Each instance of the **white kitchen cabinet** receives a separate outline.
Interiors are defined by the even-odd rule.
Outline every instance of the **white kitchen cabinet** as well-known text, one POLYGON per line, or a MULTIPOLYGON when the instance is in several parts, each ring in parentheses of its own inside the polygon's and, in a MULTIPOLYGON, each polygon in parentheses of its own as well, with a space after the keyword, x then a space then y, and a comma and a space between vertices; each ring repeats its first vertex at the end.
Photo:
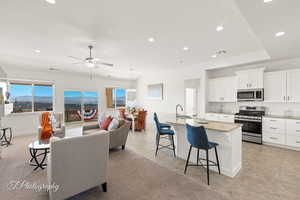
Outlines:
POLYGON ((218 98, 218 89, 217 89, 219 84, 218 83, 218 79, 209 79, 208 82, 208 102, 217 102, 221 99, 218 98))
POLYGON ((292 70, 287 72, 287 101, 290 102, 300 102, 300 70, 292 70))
POLYGON ((205 118, 207 120, 214 121, 227 122, 234 123, 234 116, 233 114, 229 114, 215 113, 206 113, 205 118))
POLYGON ((264 68, 257 68, 259 69, 254 69, 239 71, 236 72, 237 76, 237 89, 252 89, 263 88, 263 84, 264 78, 263 76, 264 72, 264 68))
POLYGON ((234 76, 232 77, 226 77, 210 79, 208 81, 208 102, 236 102, 236 77, 234 76))
POLYGON ((264 101, 267 102, 284 102, 287 100, 286 95, 286 72, 284 71, 281 71, 277 72, 268 72, 264 74, 264 101))
POLYGON ((268 72, 264 74, 264 101, 269 102, 300 102, 300 70, 292 70, 290 71, 289 71, 268 72))
POLYGON ((286 144, 289 146, 293 147, 300 148, 300 120, 287 119, 287 132, 286 144))
POLYGON ((284 145, 286 142, 286 131, 285 127, 286 121, 285 119, 275 118, 263 118, 263 142, 268 142, 276 144, 284 145))
POLYGON ((282 146, 291 147, 295 149, 296 150, 300 150, 300 120, 291 119, 279 118, 274 118, 264 117, 263 120, 263 142, 274 144, 278 144, 282 146))

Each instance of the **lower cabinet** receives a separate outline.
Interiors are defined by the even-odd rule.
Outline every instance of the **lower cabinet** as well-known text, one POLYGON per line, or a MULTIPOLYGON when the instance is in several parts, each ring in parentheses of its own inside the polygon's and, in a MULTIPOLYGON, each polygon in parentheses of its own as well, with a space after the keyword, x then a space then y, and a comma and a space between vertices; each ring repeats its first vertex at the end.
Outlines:
POLYGON ((232 114, 211 113, 206 113, 206 120, 214 121, 227 122, 234 123, 234 115, 232 114))
POLYGON ((286 128, 287 132, 285 133, 287 133, 286 144, 289 146, 293 147, 300 148, 300 120, 296 120, 288 119, 286 120, 287 130, 286 128))
POLYGON ((274 118, 264 117, 263 120, 263 142, 277 144, 290 147, 299 148, 300 151, 300 120, 287 119, 279 118, 274 118))

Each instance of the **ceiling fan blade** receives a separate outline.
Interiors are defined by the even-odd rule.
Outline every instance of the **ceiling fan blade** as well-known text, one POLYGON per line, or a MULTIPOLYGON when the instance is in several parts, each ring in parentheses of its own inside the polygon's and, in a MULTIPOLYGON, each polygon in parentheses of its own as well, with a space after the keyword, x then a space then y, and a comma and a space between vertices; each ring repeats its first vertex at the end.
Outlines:
POLYGON ((77 57, 71 56, 67 56, 74 59, 83 61, 85 59, 82 59, 77 57))
POLYGON ((70 63, 75 65, 80 64, 84 64, 84 62, 78 62, 74 63, 70 63))
POLYGON ((115 66, 114 65, 114 64, 102 62, 100 63, 99 64, 111 67, 115 66))

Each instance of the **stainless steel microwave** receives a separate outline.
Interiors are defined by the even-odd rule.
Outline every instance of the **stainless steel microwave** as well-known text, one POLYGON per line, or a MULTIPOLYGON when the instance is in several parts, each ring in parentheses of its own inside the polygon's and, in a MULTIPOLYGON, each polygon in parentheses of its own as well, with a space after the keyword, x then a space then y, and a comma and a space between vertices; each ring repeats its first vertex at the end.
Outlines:
POLYGON ((264 90, 262 89, 249 89, 245 90, 238 90, 237 93, 237 101, 263 101, 264 99, 264 90))

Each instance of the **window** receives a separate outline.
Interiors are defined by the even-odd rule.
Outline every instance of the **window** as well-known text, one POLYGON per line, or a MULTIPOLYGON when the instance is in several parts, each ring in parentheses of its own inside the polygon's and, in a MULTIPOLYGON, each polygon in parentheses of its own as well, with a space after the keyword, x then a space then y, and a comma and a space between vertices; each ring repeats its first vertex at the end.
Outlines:
POLYGON ((124 89, 118 88, 116 89, 117 88, 113 89, 113 100, 115 103, 115 107, 125 107, 126 103, 126 90, 124 89))
POLYGON ((126 89, 118 88, 106 88, 107 106, 109 108, 125 107, 126 105, 126 89))
POLYGON ((84 120, 86 121, 90 120, 97 119, 98 107, 98 96, 97 92, 83 92, 83 100, 84 116, 84 120))
POLYGON ((52 103, 53 95, 53 87, 50 85, 34 85, 34 111, 52 111, 53 109, 53 101, 52 103))
POLYGON ((95 120, 97 119, 98 107, 98 93, 96 92, 91 92, 71 91, 66 91, 64 92, 65 110, 65 121, 67 122, 80 121, 84 120, 87 121, 91 120, 95 120))
POLYGON ((64 94, 65 115, 65 121, 68 122, 77 121, 81 121, 81 112, 82 108, 81 97, 81 92, 79 91, 65 91, 64 94))
POLYGON ((34 84, 28 83, 10 83, 10 100, 12 104, 13 102, 13 113, 29 112, 38 111, 52 111, 53 109, 53 86, 51 85, 34 84))
POLYGON ((17 84, 11 83, 10 86, 11 100, 13 104, 13 113, 28 112, 32 112, 32 103, 33 99, 32 94, 33 94, 32 89, 32 85, 30 84, 17 84))

